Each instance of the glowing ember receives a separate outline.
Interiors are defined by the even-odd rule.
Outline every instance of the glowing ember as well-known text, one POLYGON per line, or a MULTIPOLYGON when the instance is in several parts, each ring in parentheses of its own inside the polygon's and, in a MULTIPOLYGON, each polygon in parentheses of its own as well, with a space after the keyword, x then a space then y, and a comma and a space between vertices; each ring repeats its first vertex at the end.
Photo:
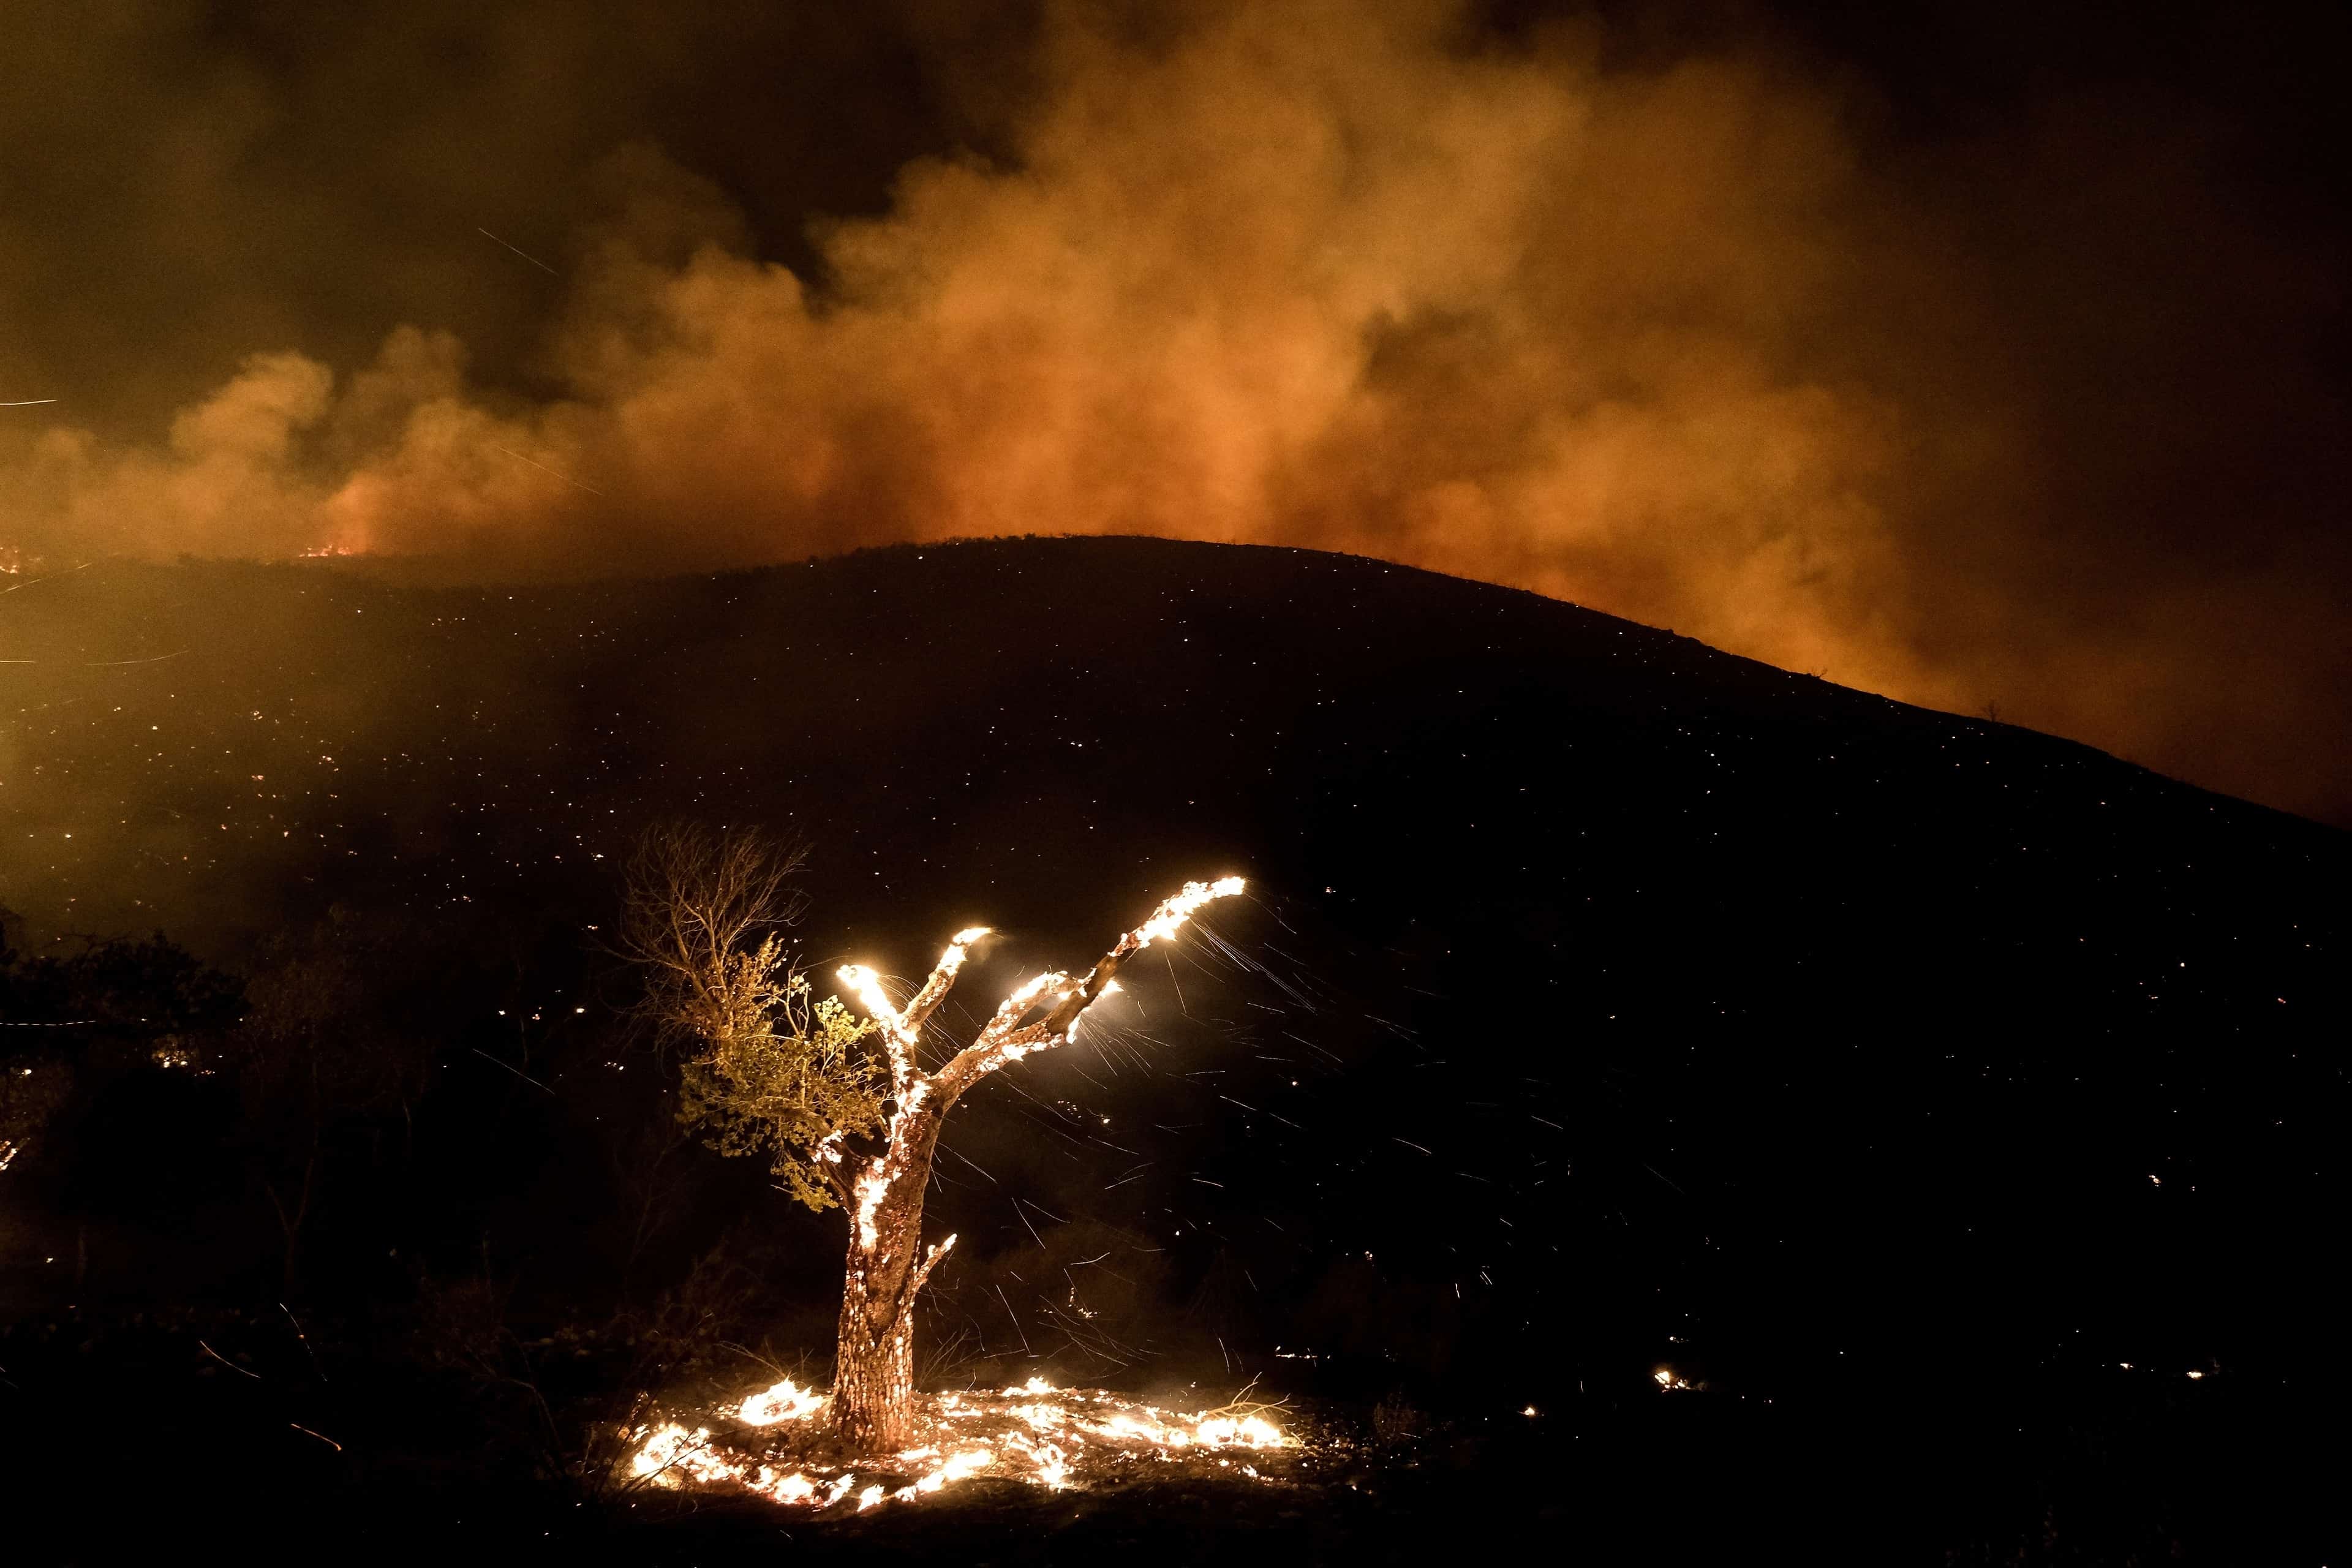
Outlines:
POLYGON ((919 1494, 940 1490, 948 1485, 980 1472, 994 1461, 990 1450, 982 1448, 960 1453, 947 1459, 911 1486, 893 1494, 895 1500, 908 1500, 919 1494))
POLYGON ((669 1422, 654 1430, 632 1459, 632 1472, 640 1478, 687 1477, 708 1483, 742 1480, 742 1468, 721 1456, 711 1446, 711 1435, 708 1427, 688 1431, 681 1423, 669 1422))
POLYGON ((1281 1432, 1261 1417, 1253 1415, 1237 1418, 1220 1416, 1202 1420, 1196 1428, 1196 1438, 1204 1445, 1213 1447, 1236 1446, 1255 1448, 1283 1447, 1284 1439, 1281 1432))
POLYGON ((763 1392, 746 1398, 740 1410, 740 1418, 748 1425, 761 1426, 809 1417, 824 1406, 824 1397, 812 1390, 802 1389, 788 1377, 763 1392))

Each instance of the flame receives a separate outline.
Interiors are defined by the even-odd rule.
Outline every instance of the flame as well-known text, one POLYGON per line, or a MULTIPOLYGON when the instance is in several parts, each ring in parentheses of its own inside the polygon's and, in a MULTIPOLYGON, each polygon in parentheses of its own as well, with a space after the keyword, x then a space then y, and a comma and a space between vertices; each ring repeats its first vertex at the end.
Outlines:
POLYGON ((878 1233, 875 1221, 877 1213, 891 1184, 889 1173, 877 1162, 858 1179, 856 1186, 858 1201, 856 1223, 862 1246, 870 1250, 877 1244, 878 1233))
POLYGON ((912 1484, 892 1494, 893 1500, 910 1500, 916 1496, 943 1489, 946 1486, 965 1479, 989 1467, 995 1460, 992 1451, 982 1448, 961 1452, 949 1458, 912 1484))
POLYGON ((1051 1442, 1033 1442, 1014 1435, 1009 1445, 1031 1458, 1035 1482, 1050 1490, 1063 1489, 1067 1486, 1070 1468, 1065 1449, 1051 1442))
MULTIPOLYGON (((852 990, 867 1014, 882 1025, 897 1050, 911 1053, 919 1042, 919 1029, 909 1025, 905 1015, 891 1002, 875 970, 864 964, 848 964, 837 969, 837 977, 852 990)), ((951 981, 968 959, 971 945, 991 933, 993 928, 976 926, 958 931, 942 953, 936 969, 939 975, 951 981)))
POLYGON ((723 1458, 711 1445, 711 1434, 706 1426, 690 1432, 680 1423, 669 1422, 652 1432, 632 1459, 633 1472, 640 1478, 672 1478, 681 1474, 707 1483, 742 1480, 742 1467, 723 1458))
POLYGON ((1007 996, 1005 1008, 1025 1007, 1043 991, 1055 983, 1065 980, 1066 976, 1051 972, 1035 977, 1018 987, 1007 996))
POLYGON ((1244 879, 1233 875, 1212 883, 1188 882, 1181 892, 1163 902, 1152 917, 1136 930, 1139 947, 1173 937, 1199 908, 1213 900, 1237 894, 1244 889, 1244 879))
MULTIPOLYGON (((763 1457, 738 1449, 706 1426, 669 1418, 639 1431, 630 1467, 635 1475, 668 1488, 735 1486, 785 1506, 826 1510, 852 1498, 860 1512, 887 1502, 912 1501, 982 1473, 1059 1491, 1113 1477, 1137 1460, 1168 1461, 1185 1452, 1294 1449, 1302 1446, 1258 1408, 1232 1407, 1193 1414, 1172 1412, 1095 1391, 1064 1391, 1039 1376, 996 1393, 958 1393, 918 1400, 918 1426, 930 1436, 895 1454, 898 1462, 930 1462, 913 1478, 892 1482, 855 1468, 828 1477, 772 1452, 763 1457)), ((714 1414, 732 1415, 748 1426, 772 1430, 815 1415, 826 1398, 787 1379, 714 1414)), ((1261 1480, 1271 1479, 1244 1464, 1238 1473, 1261 1480)))
POLYGON ((958 973, 968 956, 971 946, 992 932, 992 928, 977 926, 957 932, 940 960, 938 968, 950 977, 958 973))
POLYGON ((893 1039, 903 1045, 911 1045, 912 1041, 901 1016, 882 987, 878 975, 868 965, 843 965, 837 972, 838 978, 852 989, 867 1013, 882 1024, 893 1039))
POLYGON ((1249 1415, 1242 1417, 1214 1416, 1201 1421, 1195 1430, 1199 1441, 1210 1447, 1234 1446, 1255 1448, 1283 1447, 1284 1438, 1280 1431, 1261 1416, 1249 1415))
POLYGON ((740 1409, 740 1418, 749 1426, 761 1426, 806 1418, 823 1407, 825 1398, 813 1390, 802 1389, 787 1377, 766 1390, 745 1399, 740 1409))

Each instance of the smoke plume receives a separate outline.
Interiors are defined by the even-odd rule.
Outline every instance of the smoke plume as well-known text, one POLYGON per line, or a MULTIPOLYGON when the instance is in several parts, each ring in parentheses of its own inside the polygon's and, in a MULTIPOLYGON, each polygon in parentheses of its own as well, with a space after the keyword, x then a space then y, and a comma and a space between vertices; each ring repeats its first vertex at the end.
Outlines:
POLYGON ((2114 82, 2031 92, 1965 124, 1920 129, 1869 79, 1754 26, 1710 27, 1661 48, 1586 16, 1510 25, 1447 3, 1064 6, 992 27, 919 6, 872 37, 734 7, 517 7, 492 22, 436 4, 299 32, 156 2, 109 7, 101 23, 0 23, 32 91, 0 110, 11 166, 0 216, 0 397, 59 401, 0 413, 0 547, 54 564, 100 553, 438 555, 496 576, 667 571, 789 560, 871 543, 1012 532, 1129 532, 1342 549, 1542 591, 1908 700, 2000 714, 2294 808, 2346 817, 2346 407, 2322 347, 2341 307, 2336 237, 2266 208, 2210 121, 2114 82))

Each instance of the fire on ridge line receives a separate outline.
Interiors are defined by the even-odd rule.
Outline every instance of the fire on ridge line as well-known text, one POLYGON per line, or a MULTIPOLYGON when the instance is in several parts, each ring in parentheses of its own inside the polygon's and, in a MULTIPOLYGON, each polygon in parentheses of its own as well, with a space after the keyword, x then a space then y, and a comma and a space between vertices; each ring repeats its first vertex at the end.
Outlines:
MULTIPOLYGON (((861 1468, 793 1468, 752 1453, 755 1444, 718 1437, 709 1427, 669 1419, 633 1431, 632 1477, 666 1488, 730 1485, 784 1505, 827 1508, 853 1497, 860 1512, 885 1501, 910 1500, 975 1476, 987 1475, 1058 1490, 1103 1478, 1122 1463, 1171 1461, 1180 1452, 1296 1448, 1300 1444, 1255 1410, 1176 1413, 1098 1392, 1060 1390, 1039 1377, 997 1393, 954 1393, 921 1400, 925 1441, 890 1457, 902 1463, 929 1463, 914 1480, 891 1487, 872 1479, 857 1489, 861 1468)), ((785 1379, 719 1414, 756 1430, 808 1421, 822 1413, 830 1398, 785 1379)), ((1252 1479, 1265 1479, 1253 1465, 1221 1458, 1217 1463, 1252 1479)))

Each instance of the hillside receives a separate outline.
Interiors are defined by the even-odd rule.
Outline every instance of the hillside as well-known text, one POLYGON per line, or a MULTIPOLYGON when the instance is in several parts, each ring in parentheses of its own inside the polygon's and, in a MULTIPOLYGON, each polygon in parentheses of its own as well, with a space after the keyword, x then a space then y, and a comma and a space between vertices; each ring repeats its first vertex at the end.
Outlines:
MULTIPOLYGON (((233 967, 265 931, 340 905, 392 908, 448 931, 514 931, 518 977, 546 950, 590 951, 635 831, 656 816, 773 824, 815 845, 807 949, 916 972, 943 932, 982 920, 1009 933, 1002 963, 1071 962, 1185 877, 1240 869, 1260 898, 1217 926, 1230 946, 1141 983, 1130 1036, 1055 1060, 969 1111, 934 1220, 968 1237, 964 1267, 1086 1245, 1163 1248, 1150 1290, 1253 1369, 1280 1347, 1370 1373, 1541 1396, 1641 1385, 1662 1361, 1741 1394, 1845 1396, 2120 1367, 2276 1378, 2335 1368, 2342 1352, 2311 1230, 2343 1202, 2346 835, 2183 785, 2050 736, 1891 703, 1561 603, 1365 561, 1298 552, 1110 539, 1003 541, 898 549, 717 578, 524 590, 403 587, 326 567, 101 565, 0 598, 9 724, 0 743, 0 895, 33 937, 158 928, 233 967)), ((567 1277, 545 1175, 578 1134, 563 1077, 508 1140, 488 1213, 528 1267, 567 1277)), ((504 1080, 453 1047, 437 1093, 449 1104, 504 1080)), ((487 1012, 449 1025, 453 1043, 506 1039, 487 1012)), ((516 1005, 555 1007, 552 982, 517 980, 516 1005)))

